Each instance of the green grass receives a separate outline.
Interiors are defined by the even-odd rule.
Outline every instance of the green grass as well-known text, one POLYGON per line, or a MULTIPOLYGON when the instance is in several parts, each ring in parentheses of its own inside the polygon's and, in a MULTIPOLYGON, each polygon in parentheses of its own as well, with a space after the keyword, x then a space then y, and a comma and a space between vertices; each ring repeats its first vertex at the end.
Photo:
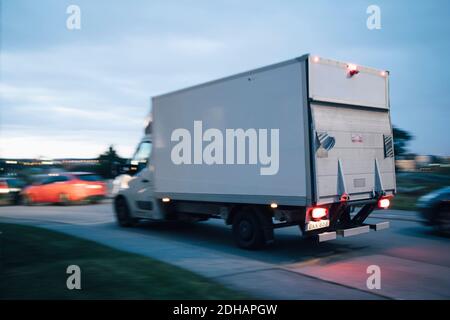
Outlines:
POLYGON ((450 185, 450 173, 447 171, 443 172, 425 172, 397 173, 397 195, 393 198, 392 209, 411 210, 416 210, 416 201, 422 196, 434 190, 450 185))
POLYGON ((180 268, 145 257, 120 251, 86 240, 47 230, 29 226, 1 223, 0 228, 0 285, 0 299, 242 299, 249 298, 240 293, 229 289, 202 277, 180 268), (81 269, 81 290, 68 290, 66 286, 67 277, 66 270, 69 265, 78 265, 81 269))

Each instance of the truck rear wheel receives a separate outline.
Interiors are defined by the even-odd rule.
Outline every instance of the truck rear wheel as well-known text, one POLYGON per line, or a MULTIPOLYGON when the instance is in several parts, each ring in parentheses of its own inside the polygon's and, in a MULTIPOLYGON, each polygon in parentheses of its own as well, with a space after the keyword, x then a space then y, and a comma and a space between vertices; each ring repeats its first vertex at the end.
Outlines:
POLYGON ((115 200, 115 209, 116 217, 118 224, 122 227, 131 227, 135 225, 136 224, 136 220, 135 219, 131 217, 129 208, 124 198, 119 198, 115 200))
POLYGON ((265 242, 263 228, 262 224, 258 218, 257 213, 251 208, 246 207, 239 211, 234 218, 232 226, 234 239, 238 246, 244 249, 258 249, 264 246, 265 242))

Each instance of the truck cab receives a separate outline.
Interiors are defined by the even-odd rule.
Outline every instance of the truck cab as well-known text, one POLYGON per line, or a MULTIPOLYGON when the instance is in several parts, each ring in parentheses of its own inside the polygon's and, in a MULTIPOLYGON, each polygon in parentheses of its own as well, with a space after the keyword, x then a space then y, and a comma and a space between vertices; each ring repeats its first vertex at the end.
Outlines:
POLYGON ((130 170, 133 174, 128 176, 127 183, 120 189, 115 198, 115 208, 120 226, 133 226, 139 219, 162 220, 167 218, 161 208, 159 200, 154 196, 154 168, 152 165, 152 150, 153 144, 151 138, 151 134, 148 134, 139 144, 133 157, 130 163, 131 165, 130 170))
POLYGON ((146 134, 141 140, 138 145, 131 159, 128 160, 125 164, 120 166, 119 170, 120 174, 113 180, 111 192, 114 196, 118 194, 120 190, 128 188, 128 184, 131 178, 137 174, 141 171, 146 168, 151 152, 152 147, 151 134, 146 134))

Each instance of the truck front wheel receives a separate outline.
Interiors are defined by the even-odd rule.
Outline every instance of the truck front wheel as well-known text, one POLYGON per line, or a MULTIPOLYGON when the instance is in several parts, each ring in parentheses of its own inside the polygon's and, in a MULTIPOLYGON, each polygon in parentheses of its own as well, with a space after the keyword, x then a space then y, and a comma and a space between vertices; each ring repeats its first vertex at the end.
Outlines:
POLYGON ((237 213, 233 220, 232 228, 235 241, 238 246, 245 249, 257 249, 263 247, 265 243, 263 228, 261 223, 257 216, 256 212, 250 208, 245 208, 237 213))
POLYGON ((131 227, 135 225, 136 221, 131 217, 129 208, 127 204, 125 199, 121 197, 120 197, 115 200, 115 211, 118 224, 122 227, 131 227))

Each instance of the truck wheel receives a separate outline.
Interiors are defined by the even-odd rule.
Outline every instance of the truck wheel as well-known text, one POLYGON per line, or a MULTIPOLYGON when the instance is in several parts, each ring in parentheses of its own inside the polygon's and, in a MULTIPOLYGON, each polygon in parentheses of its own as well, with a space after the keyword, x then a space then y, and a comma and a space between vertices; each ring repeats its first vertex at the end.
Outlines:
POLYGON ((115 202, 115 209, 116 217, 118 224, 122 227, 131 227, 135 225, 136 221, 136 220, 131 217, 129 208, 127 204, 125 199, 121 198, 117 198, 115 202))
POLYGON ((261 223, 257 216, 256 212, 250 208, 245 208, 238 212, 234 218, 232 228, 235 241, 238 246, 244 249, 257 249, 263 247, 265 243, 263 228, 261 223))

